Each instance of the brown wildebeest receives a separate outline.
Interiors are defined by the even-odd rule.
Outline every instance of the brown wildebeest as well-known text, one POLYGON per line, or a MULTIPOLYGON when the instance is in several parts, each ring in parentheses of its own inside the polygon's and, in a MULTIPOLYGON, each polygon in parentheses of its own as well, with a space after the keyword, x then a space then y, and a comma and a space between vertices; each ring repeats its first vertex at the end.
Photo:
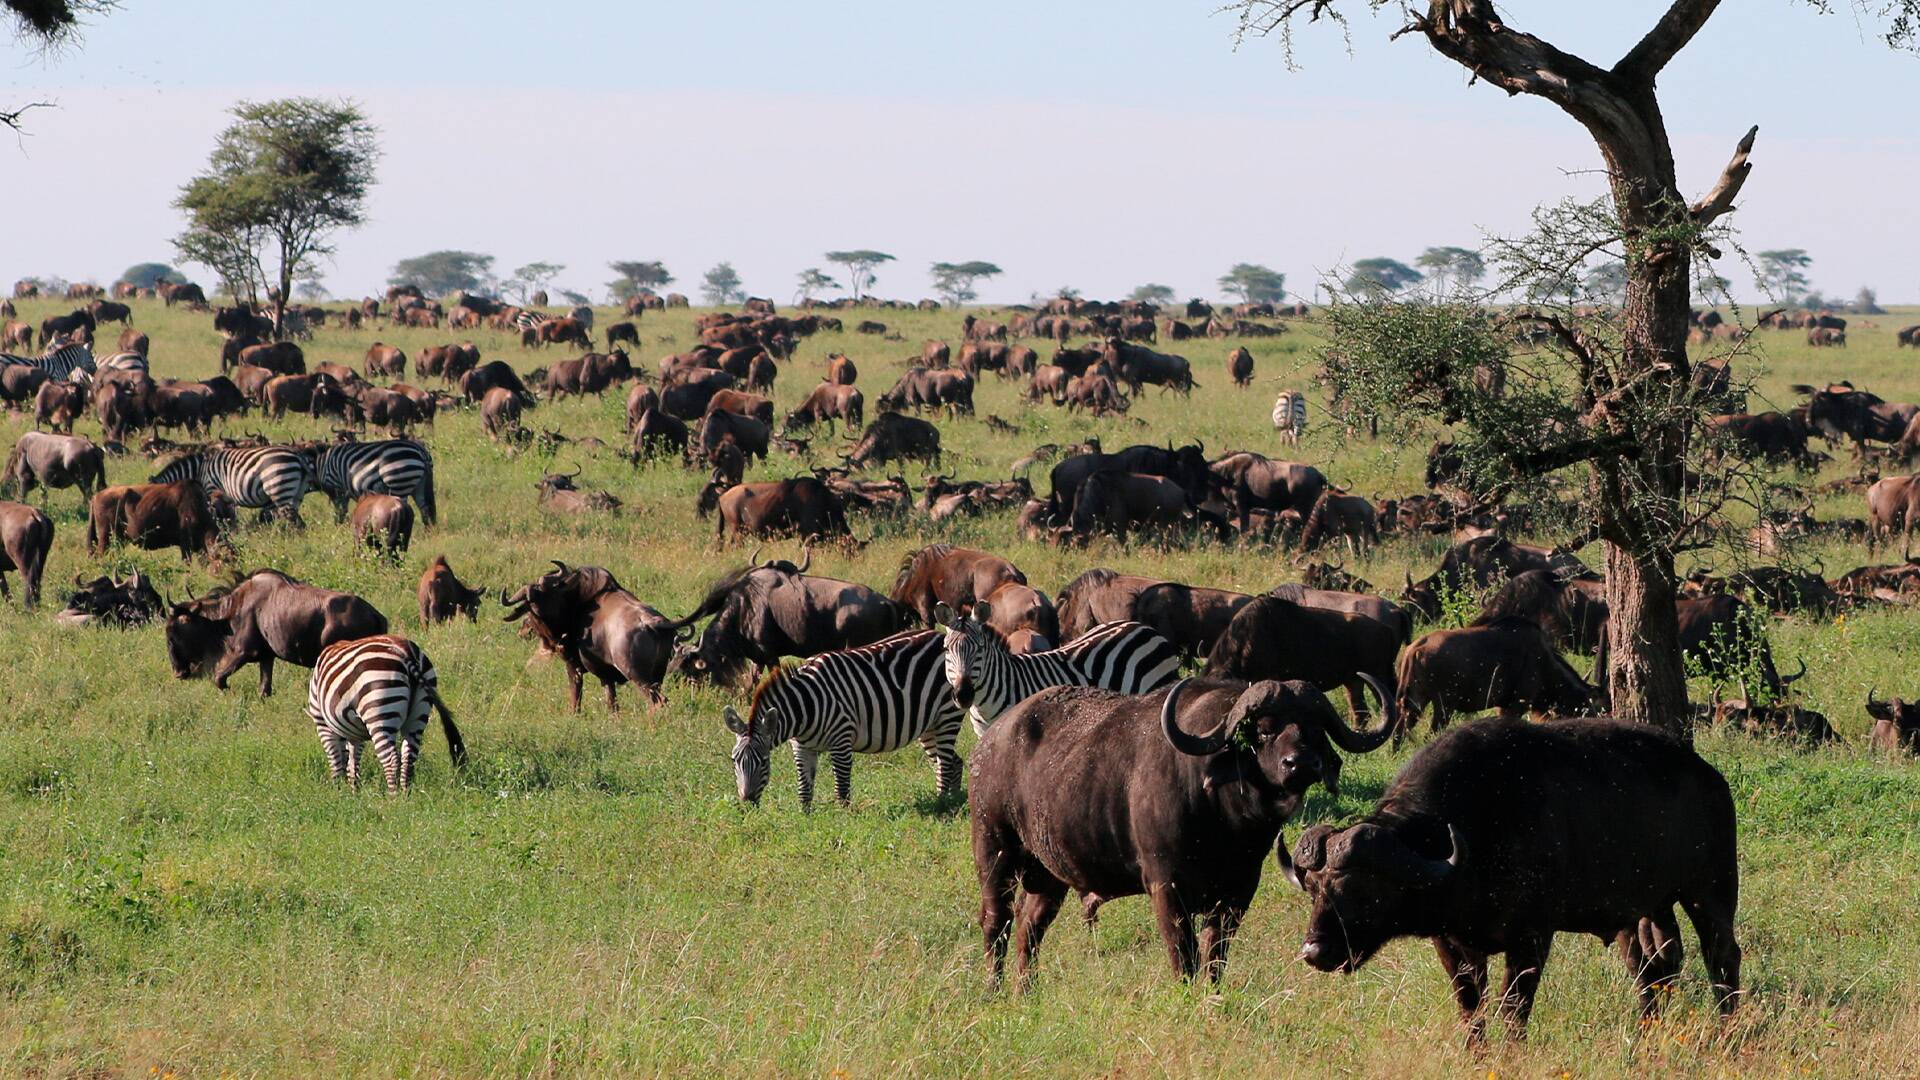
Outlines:
POLYGON ((129 327, 123 330, 117 342, 118 351, 136 353, 144 357, 149 355, 150 340, 147 334, 129 327))
POLYGON ((648 407, 641 413, 632 426, 629 458, 636 467, 641 463, 661 454, 684 455, 687 449, 690 435, 688 426, 685 422, 654 407, 648 407))
POLYGON ((1074 377, 1064 367, 1044 363, 1033 370, 1025 397, 1030 401, 1037 401, 1044 397, 1056 405, 1064 404, 1067 399, 1067 390, 1074 377))
POLYGON ((462 395, 468 402, 481 402, 492 388, 503 388, 513 392, 524 406, 531 408, 537 403, 537 398, 527 388, 513 368, 504 361, 494 360, 482 364, 463 374, 457 382, 462 395))
POLYGON ((1119 574, 1107 568, 1095 568, 1082 573, 1060 591, 1057 602, 1061 644, 1069 643, 1101 623, 1123 621, 1144 621, 1135 614, 1135 601, 1144 590, 1164 583, 1161 579, 1119 574))
POLYGON ((852 386, 857 379, 858 372, 854 362, 843 354, 833 352, 827 359, 825 382, 852 386))
POLYGON ((611 572, 596 566, 571 567, 555 559, 555 568, 509 596, 502 589, 503 622, 526 621, 543 645, 561 655, 567 666, 571 710, 577 713, 581 707, 583 674, 591 674, 603 683, 609 713, 619 710, 615 687, 631 681, 655 706, 666 703, 660 688, 673 653, 675 624, 622 588, 611 572))
POLYGON ((651 386, 643 382, 636 381, 628 394, 626 405, 626 430, 631 434, 642 415, 651 410, 657 410, 661 407, 659 393, 651 386))
POLYGON ((509 435, 519 428, 522 409, 521 398, 506 387, 495 387, 488 390, 481 402, 481 417, 483 430, 490 439, 497 442, 504 435, 509 435))
POLYGON ((615 349, 606 354, 589 353, 582 357, 554 364, 547 374, 546 387, 549 400, 557 400, 566 394, 602 396, 607 388, 614 383, 631 377, 633 373, 627 354, 623 350, 615 349))
POLYGON ((1875 721, 1869 740, 1870 747, 1888 753, 1920 754, 1920 704, 1908 704, 1897 696, 1887 701, 1876 700, 1874 690, 1870 688, 1867 698, 1866 711, 1875 721))
POLYGON ((71 436, 74 419, 84 411, 87 403, 85 388, 78 384, 50 379, 41 385, 35 396, 35 429, 44 425, 71 436))
POLYGON ((1068 521, 1068 530, 1075 539, 1083 541, 1101 533, 1123 539, 1130 531, 1177 525, 1185 521, 1191 507, 1187 491, 1179 483, 1165 477, 1140 473, 1101 470, 1094 473, 1080 484, 1068 521))
POLYGON ((126 304, 108 300, 96 299, 89 305, 88 310, 97 323, 118 322, 130 326, 132 322, 132 309, 126 304))
MULTIPOLYGON (((303 350, 294 342, 274 342, 276 343, 254 345, 238 350, 234 358, 235 362, 264 367, 282 374, 303 374, 307 371, 303 350)), ((226 373, 230 365, 223 352, 222 373, 226 373)))
POLYGON ((444 555, 438 555, 422 575, 417 588, 417 593, 421 622, 427 625, 449 621, 463 612, 471 622, 476 621, 479 608, 485 594, 485 588, 469 588, 456 577, 444 555))
POLYGON ((951 361, 951 346, 943 340, 927 340, 923 345, 921 360, 927 367, 936 369, 948 367, 951 361))
POLYGON ((852 452, 842 458, 849 468, 861 469, 881 465, 900 459, 917 459, 937 468, 941 457, 939 429, 929 422, 897 413, 883 412, 867 426, 852 452))
POLYGON ((0 331, 0 348, 17 348, 25 352, 33 350, 34 330, 30 324, 10 320, 4 324, 4 329, 0 331))
POLYGON ((23 606, 28 609, 37 608, 46 560, 53 543, 54 530, 51 520, 40 510, 20 503, 0 502, 0 599, 11 599, 5 576, 7 570, 19 571, 23 582, 23 606))
POLYGON ((272 668, 276 659, 311 668, 325 646, 388 632, 388 620, 371 603, 355 595, 312 586, 274 569, 261 569, 227 587, 218 588, 202 597, 174 605, 165 632, 169 661, 176 680, 211 676, 216 687, 225 691, 229 677, 250 662, 260 665, 260 695, 272 696, 272 668))
POLYGON ((577 468, 571 473, 547 473, 535 485, 538 491, 538 505, 549 511, 575 515, 598 512, 618 513, 622 505, 622 501, 605 490, 595 488, 581 489, 573 482, 581 470, 577 468))
POLYGON ((1324 691, 1345 688, 1353 716, 1366 714, 1363 682, 1372 680, 1379 693, 1394 694, 1398 683, 1394 664, 1403 640, 1399 629, 1370 616, 1311 607, 1277 595, 1254 597, 1238 607, 1207 655, 1206 674, 1249 681, 1302 679, 1324 691))
POLYGON ((709 399, 705 412, 710 415, 718 410, 753 418, 771 427, 774 415, 774 404, 769 398, 745 391, 727 389, 718 391, 709 399))
POLYGON ((841 421, 850 429, 859 427, 863 422, 863 395, 855 386, 825 381, 814 388, 803 402, 784 419, 784 430, 794 430, 811 426, 817 423, 826 423, 831 434, 834 421, 841 421))
POLYGON ((19 494, 24 499, 37 485, 43 489, 43 504, 48 490, 56 488, 79 487, 84 501, 90 503, 94 490, 106 487, 104 455, 101 449, 86 438, 27 431, 18 439, 0 475, 0 494, 11 494, 17 486, 19 494))
POLYGON ((1444 728, 1453 712, 1472 713, 1497 708, 1503 718, 1518 718, 1524 710, 1547 716, 1565 716, 1587 712, 1596 701, 1596 692, 1560 655, 1555 645, 1536 622, 1504 616, 1482 625, 1430 632, 1412 643, 1399 658, 1397 670, 1401 712, 1407 728, 1416 723, 1429 705, 1433 707, 1432 730, 1444 728))
POLYGON ((1227 371, 1236 387, 1245 388, 1251 385, 1254 371, 1254 359, 1250 351, 1243 345, 1231 351, 1227 357, 1227 371))
POLYGON ((367 493, 357 499, 351 512, 350 527, 356 542, 392 553, 404 552, 409 548, 414 519, 413 509, 406 501, 387 494, 367 493))
POLYGON ((564 317, 550 320, 537 326, 539 343, 544 345, 576 343, 583 351, 591 352, 594 344, 588 327, 579 320, 571 317, 564 317))
POLYGON ((932 626, 935 605, 942 603, 964 614, 978 600, 987 598, 1005 584, 1027 585, 1024 573, 1003 558, 983 551, 936 543, 909 554, 903 562, 890 595, 892 599, 909 607, 921 618, 923 625, 932 626))
POLYGON ((51 380, 47 370, 36 366, 16 365, 0 366, 0 399, 4 399, 9 410, 34 401, 41 386, 51 380))
POLYGON ((1137 697, 1081 687, 1049 687, 1006 712, 983 736, 972 757, 971 811, 974 860, 982 892, 981 925, 987 954, 998 978, 1012 925, 1017 977, 1024 983, 1043 935, 1070 888, 1080 893, 1086 920, 1108 899, 1144 894, 1151 898, 1168 962, 1177 976, 1222 975, 1229 943, 1257 889, 1265 857, 1316 782, 1337 794, 1342 763, 1334 747, 1361 754, 1382 745, 1395 724, 1391 698, 1382 692, 1386 723, 1372 732, 1355 731, 1342 721, 1321 692, 1306 683, 1243 683, 1207 677, 1137 697))
POLYGON ((151 551, 177 545, 184 561, 196 551, 214 553, 218 537, 218 522, 198 481, 184 481, 170 484, 139 484, 108 487, 94 493, 89 505, 89 554, 97 557, 104 554, 117 538, 151 551))
POLYGON ((716 538, 725 542, 730 527, 735 538, 789 535, 807 539, 850 536, 843 502, 826 483, 814 477, 798 477, 783 481, 744 483, 728 486, 710 482, 699 495, 695 508, 702 521, 711 514, 716 516, 716 538))
POLYGON ((363 368, 369 380, 383 376, 391 378, 404 378, 407 359, 405 352, 397 347, 380 342, 374 342, 368 349, 364 359, 363 368))
POLYGON ((1380 538, 1375 509, 1367 499, 1332 488, 1323 490, 1308 516, 1300 538, 1300 546, 1303 551, 1311 551, 1328 538, 1340 538, 1345 540, 1350 553, 1358 555, 1378 545, 1380 538))
POLYGON ((1807 335, 1807 345, 1814 347, 1845 347, 1847 343, 1846 332, 1843 328, 1823 327, 1816 327, 1808 330, 1807 335))
POLYGON ((1868 488, 1866 495, 1870 528, 1870 546, 1878 546, 1898 528, 1903 538, 1903 551, 1910 551, 1912 530, 1920 526, 1920 475, 1884 477, 1868 488))

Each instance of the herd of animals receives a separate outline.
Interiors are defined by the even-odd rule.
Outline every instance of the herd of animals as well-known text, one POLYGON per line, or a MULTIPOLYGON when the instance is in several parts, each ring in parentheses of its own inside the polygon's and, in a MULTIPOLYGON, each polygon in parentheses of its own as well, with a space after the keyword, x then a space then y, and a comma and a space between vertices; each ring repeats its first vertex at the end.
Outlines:
MULTIPOLYGON (((1554 932, 1591 933, 1617 945, 1649 1015, 1682 967, 1676 903, 1694 924, 1720 1008, 1739 1001, 1735 809, 1723 777, 1679 739, 1604 718, 1606 695, 1565 658, 1596 653, 1595 674, 1606 672, 1605 583, 1571 551, 1513 541, 1518 512, 1494 514, 1449 490, 1447 445, 1429 455, 1429 491, 1376 502, 1333 486, 1314 465, 1192 445, 1044 446, 1014 464, 1011 480, 872 478, 894 461, 942 462, 938 419, 968 421, 978 378, 1026 379, 1026 398, 1127 421, 1128 402, 1149 387, 1186 394, 1197 385, 1191 363, 1156 342, 1284 333, 1272 305, 1188 306, 1183 321, 1145 304, 1060 301, 997 324, 966 314, 959 349, 931 340, 867 415, 853 360, 834 352, 800 407, 777 419, 770 389, 809 335, 843 326, 827 309, 782 316, 766 301, 697 317, 701 343, 645 373, 625 353, 645 312, 683 299, 638 295, 596 352, 591 308, 559 316, 466 295, 447 306, 404 287, 346 310, 291 308, 277 320, 242 304, 212 312, 223 342, 218 373, 195 381, 152 378, 126 290, 32 328, 7 303, 0 394, 35 417, 6 460, 3 495, 77 487, 86 505, 90 556, 122 543, 218 561, 243 509, 299 525, 304 496, 321 491, 361 541, 392 552, 438 521, 433 452, 411 432, 449 410, 477 408, 484 433, 509 447, 577 439, 524 426, 541 401, 627 388, 628 459, 674 458, 711 476, 693 507, 722 537, 851 542, 850 517, 946 519, 1013 510, 1023 538, 1063 545, 1141 534, 1160 542, 1278 543, 1308 555, 1339 543, 1356 550, 1394 534, 1454 536, 1440 566, 1393 599, 1326 561, 1260 596, 1092 568, 1047 595, 1001 555, 937 542, 910 554, 887 590, 811 574, 811 560, 749 559, 677 619, 636 598, 604 567, 561 564, 497 598, 508 622, 564 663, 574 711, 592 674, 613 710, 623 683, 661 704, 668 677, 752 690, 745 712, 725 707, 739 798, 760 800, 776 747, 790 745, 804 807, 825 753, 840 803, 850 801, 853 755, 921 746, 943 798, 963 798, 958 739, 965 719, 978 735, 967 790, 985 945, 997 978, 1010 941, 1022 979, 1069 889, 1089 922, 1108 899, 1148 895, 1174 971, 1219 977, 1268 855, 1313 902, 1300 956, 1318 970, 1351 972, 1394 937, 1432 938, 1473 1038, 1482 1034, 1490 955, 1506 954, 1506 982, 1491 999, 1512 1028, 1523 1030, 1554 932), (384 319, 407 326, 516 330, 523 343, 586 350, 526 377, 468 342, 423 349, 413 369, 448 389, 407 385, 405 353, 375 342, 360 368, 307 360, 301 342, 331 321, 366 328, 384 319), (1337 793, 1343 758, 1397 742, 1426 714, 1435 732, 1358 824, 1307 828, 1290 852, 1282 832, 1315 784, 1337 793), (340 423, 330 437, 277 444, 258 436, 212 438, 211 426, 257 409, 340 423), (852 448, 785 480, 745 482, 743 472, 775 451, 815 461, 814 428, 841 425, 852 448), (148 484, 107 485, 105 462, 137 434, 156 468, 148 484), (1468 625, 1414 634, 1461 595, 1482 598, 1468 625), (125 323, 114 351, 94 348, 109 322, 125 323), (86 416, 100 424, 100 443, 72 431, 86 416), (1045 363, 1025 339, 1055 341, 1045 363), (1449 728, 1452 714, 1500 714, 1449 728), (1028 475, 1050 465, 1044 498, 1028 475), (1345 694, 1351 722, 1325 696, 1345 694)), ((370 741, 390 792, 408 789, 431 713, 437 712, 456 767, 468 753, 427 654, 365 599, 264 568, 183 603, 167 603, 144 574, 80 581, 57 619, 76 626, 159 623, 174 675, 227 680, 252 663, 268 696, 276 660, 313 669, 306 707, 334 776, 356 783, 370 741)), ((1709 721, 1809 742, 1836 738, 1825 718, 1799 705, 1769 653, 1759 613, 1895 601, 1920 592, 1920 562, 1863 567, 1833 581, 1777 567, 1683 581, 1678 616, 1687 656, 1743 694, 1707 707, 1709 721)), ((1808 463, 1808 437, 1883 443, 1888 461, 1920 448, 1920 411, 1837 382, 1789 414, 1728 411, 1708 425, 1729 452, 1808 463)), ((35 606, 54 525, 40 508, 0 501, 0 594, 12 569, 35 606)), ((440 556, 418 581, 421 623, 477 618, 486 598, 440 556)), ((1868 486, 1863 538, 1909 533, 1920 516, 1920 477, 1887 477, 1868 486)), ((1876 748, 1920 752, 1920 706, 1868 696, 1876 748)), ((540 502, 558 514, 618 513, 620 500, 556 471, 541 480, 540 502)), ((1287 389, 1272 408, 1278 440, 1295 442, 1307 427, 1306 395, 1287 389)), ((1800 511, 1762 521, 1755 534, 1843 528, 1800 511)), ((1237 386, 1252 383, 1253 353, 1237 345, 1223 368, 1237 386)), ((1699 392, 1731 396, 1725 365, 1700 364, 1699 392)), ((164 302, 207 306, 198 289, 170 286, 164 302)))

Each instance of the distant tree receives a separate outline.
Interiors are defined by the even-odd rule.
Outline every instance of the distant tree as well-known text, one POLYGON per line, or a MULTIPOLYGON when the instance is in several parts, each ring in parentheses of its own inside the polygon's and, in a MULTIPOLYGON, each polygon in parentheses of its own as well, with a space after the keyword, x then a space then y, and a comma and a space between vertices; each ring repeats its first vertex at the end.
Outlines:
POLYGON ((1081 298, 1082 294, 1081 290, 1077 288, 1069 286, 1062 286, 1055 290, 1054 294, 1057 298, 1071 300, 1077 300, 1081 298))
POLYGON ((167 263, 157 262, 143 262, 131 266, 124 270, 118 279, 143 289, 155 288, 161 282, 180 284, 189 280, 167 263))
POLYGON ((330 293, 323 281, 316 278, 308 278, 298 282, 294 290, 297 298, 315 302, 324 301, 330 298, 330 293))
POLYGON ((586 295, 570 289, 560 288, 558 292, 562 299, 571 305, 590 305, 590 298, 586 295))
POLYGON ((1423 280, 1423 275, 1418 271, 1394 259, 1385 257, 1372 257, 1355 262, 1344 286, 1351 292, 1357 294, 1394 294, 1423 280))
POLYGON ((1172 287, 1156 283, 1139 285, 1130 293, 1129 298, 1134 301, 1162 305, 1172 304, 1177 294, 1172 287))
POLYGON ((618 261, 607 264, 618 276, 608 284, 609 291, 615 302, 622 302, 638 292, 658 290, 673 282, 676 278, 667 271, 662 262, 656 261, 618 261))
POLYGON ((517 303, 524 304, 528 303, 533 292, 547 289, 554 278, 565 269, 565 265, 546 262, 534 262, 515 269, 507 280, 501 283, 502 292, 513 297, 517 303))
POLYGON ((813 299, 817 294, 830 289, 837 289, 841 287, 837 281, 817 268, 808 268, 797 274, 797 286, 795 294, 795 302, 800 303, 813 299))
POLYGON ((1857 292, 1854 300, 1850 306, 1855 313, 1872 315, 1885 314, 1885 310, 1878 305, 1876 290, 1866 286, 1861 286, 1857 292))
POLYGON ((1624 299, 1628 283, 1628 276, 1624 262, 1609 260, 1601 263, 1588 270, 1581 281, 1585 294, 1592 301, 1613 304, 1621 303, 1624 299))
POLYGON ((894 261, 895 256, 869 248, 826 252, 824 257, 829 263, 846 266, 849 276, 849 284, 855 300, 861 299, 876 280, 875 269, 882 263, 894 261))
POLYGON ((950 306, 959 306, 977 299, 977 294, 973 287, 977 280, 997 276, 1004 272, 1001 268, 990 262, 975 260, 961 263, 936 262, 931 265, 929 272, 934 284, 935 292, 942 296, 950 306))
POLYGON ((1219 278, 1217 284, 1226 293, 1237 296, 1247 303, 1272 303, 1285 299, 1285 275, 1260 264, 1239 263, 1233 266, 1228 273, 1219 278))
MULTIPOLYGON (((55 49, 68 45, 77 38, 83 16, 102 14, 116 7, 119 0, 0 0, 0 23, 11 22, 17 37, 45 49, 55 49)), ((23 105, 0 109, 0 126, 20 130, 22 115, 31 109, 48 106, 48 102, 34 102, 23 105)))
POLYGON ((387 282, 392 285, 416 284, 429 296, 442 296, 462 292, 477 292, 486 291, 483 287, 490 277, 494 256, 458 250, 442 250, 400 260, 394 267, 387 282))
POLYGON ((1731 282, 1723 276, 1709 271, 1696 275, 1694 286, 1695 297, 1701 302, 1710 306, 1717 306, 1731 303, 1731 282))
POLYGON ((723 306, 744 300, 746 295, 739 275, 729 262, 723 261, 706 272, 703 278, 702 295, 709 306, 723 306))
POLYGON ((1475 250, 1453 246, 1427 248, 1414 262, 1424 270, 1437 295, 1445 295, 1450 285, 1471 287, 1484 277, 1486 270, 1484 258, 1475 250))
POLYGON ((1756 286, 1770 298, 1778 302, 1791 304, 1808 292, 1809 280, 1804 271, 1811 265, 1812 259, 1804 249, 1778 249, 1756 253, 1753 257, 1756 286))
POLYGON ((284 326, 284 310, 295 279, 311 275, 317 260, 333 252, 329 239, 335 231, 361 224, 378 154, 375 127, 351 104, 298 98, 263 102, 242 102, 232 110, 235 121, 218 137, 207 171, 184 184, 174 205, 187 213, 188 228, 175 242, 183 258, 210 266, 231 285, 271 286, 275 328, 284 326))

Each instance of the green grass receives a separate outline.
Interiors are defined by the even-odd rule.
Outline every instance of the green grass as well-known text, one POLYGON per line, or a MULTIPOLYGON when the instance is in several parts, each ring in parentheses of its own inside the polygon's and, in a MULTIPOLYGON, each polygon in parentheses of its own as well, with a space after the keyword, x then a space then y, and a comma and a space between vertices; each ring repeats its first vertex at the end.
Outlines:
MULTIPOLYGON (((506 1076, 566 1074, 1129 1075, 1913 1075, 1920 1066, 1920 770, 1864 752, 1866 686, 1914 697, 1920 624, 1901 611, 1774 625, 1783 665, 1807 657, 1806 694, 1849 738, 1845 746, 1806 753, 1717 732, 1700 747, 1731 779, 1741 811, 1748 1006, 1724 1029, 1711 1010, 1696 957, 1663 1025, 1636 1024, 1628 981, 1596 941, 1560 938, 1526 1045, 1464 1050, 1439 968, 1423 942, 1399 942, 1353 978, 1316 974, 1294 961, 1306 905, 1275 879, 1260 894, 1217 990, 1170 979, 1144 902, 1112 903, 1093 933, 1062 919, 1042 954, 1042 978, 1026 996, 989 993, 980 952, 966 817, 934 806, 932 772, 916 752, 856 760, 853 809, 799 813, 784 756, 761 809, 736 804, 719 710, 727 695, 670 684, 668 708, 607 714, 591 689, 582 715, 568 715, 561 666, 539 660, 489 604, 478 625, 417 626, 412 586, 426 562, 443 551, 466 580, 494 587, 524 583, 554 558, 608 565, 640 598, 676 615, 744 551, 719 550, 691 507, 703 477, 666 463, 637 471, 610 455, 557 457, 628 502, 620 517, 560 521, 535 508, 533 482, 550 462, 489 445, 469 412, 431 429, 443 518, 396 568, 356 553, 321 499, 307 502, 308 529, 243 531, 238 566, 270 565, 369 597, 431 653, 474 758, 458 777, 431 732, 416 794, 400 800, 329 784, 302 702, 304 672, 286 670, 274 699, 258 699, 251 668, 227 692, 170 678, 157 632, 78 631, 5 605, 0 618, 0 1075, 355 1075, 506 1076)), ((1204 387, 1190 401, 1148 392, 1128 418, 1098 421, 1020 406, 1014 387, 988 377, 978 407, 1022 426, 1020 436, 993 436, 977 421, 941 424, 961 476, 997 476, 1036 443, 1204 437, 1208 449, 1275 449, 1266 414, 1280 385, 1302 386, 1313 364, 1308 330, 1256 343, 1256 391, 1234 391, 1221 372, 1224 344, 1187 344, 1204 387)), ((886 584, 904 552, 936 536, 1005 552, 1049 592, 1091 564, 1234 588, 1263 589, 1292 576, 1284 555, 1218 548, 1055 550, 1013 541, 1010 516, 941 529, 882 527, 860 551, 817 551, 817 572, 886 584)), ((1855 326, 1849 351, 1813 354, 1793 335, 1769 335, 1765 391, 1789 405, 1786 384, 1845 376, 1892 399, 1920 399, 1920 366, 1892 346, 1909 313, 1855 326)), ((824 334, 784 367, 777 396, 784 412, 815 382, 826 349, 852 354, 871 400, 927 336, 954 336, 954 315, 884 312, 906 341, 824 334)), ((1343 438, 1321 423, 1297 454, 1369 495, 1416 490, 1422 455, 1343 438)), ((205 375, 218 355, 209 317, 138 304, 159 375, 205 375)), ((1289 831, 1362 813, 1405 757, 1382 752, 1350 761, 1342 799, 1317 792, 1289 831)), ((84 556, 77 494, 58 492, 49 607, 72 576, 101 568, 84 556)), ((543 405, 528 422, 620 443, 620 399, 543 405)), ((413 352, 457 335, 323 330, 307 357, 354 363, 377 336, 413 352)), ((176 597, 206 588, 217 573, 166 553, 117 552, 104 566, 147 568, 176 597)), ((1441 545, 1397 543, 1349 567, 1383 586, 1431 566, 1441 545)), ((693 341, 690 314, 646 315, 644 363, 693 341)), ((532 366, 514 341, 480 333, 482 354, 532 366)), ((316 425, 248 420, 235 428, 306 437, 316 425)), ((114 482, 144 480, 148 463, 124 458, 109 465, 114 482)), ((1865 558, 1838 546, 1823 552, 1830 574, 1865 558)), ((1858 499, 1830 499, 1819 515, 1860 514, 1858 499)), ((784 476, 801 464, 777 458, 749 477, 784 476)), ((23 303, 29 322, 68 305, 23 303)), ((9 442, 28 422, 0 417, 9 442)))

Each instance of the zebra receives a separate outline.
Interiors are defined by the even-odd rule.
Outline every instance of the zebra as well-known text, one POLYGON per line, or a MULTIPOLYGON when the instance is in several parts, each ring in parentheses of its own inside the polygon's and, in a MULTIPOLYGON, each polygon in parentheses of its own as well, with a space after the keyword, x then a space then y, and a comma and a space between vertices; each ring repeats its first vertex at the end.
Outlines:
POLYGON ((1289 390, 1280 393, 1275 402, 1272 413, 1273 426, 1279 431, 1283 442, 1296 443, 1304 436, 1307 426, 1307 407, 1304 394, 1289 390))
POLYGON ((333 643, 320 651, 310 684, 306 709, 328 758, 332 779, 346 778, 351 786, 358 788, 362 746, 371 739, 384 772, 388 793, 404 792, 410 787, 430 709, 438 711, 453 765, 463 767, 467 756, 461 734, 438 692, 437 675, 432 662, 418 644, 397 635, 379 635, 333 643))
POLYGON ((0 354, 0 367, 19 366, 35 367, 47 372, 49 379, 85 382, 95 374, 97 367, 91 348, 83 342, 70 342, 57 336, 38 359, 9 354, 0 354))
POLYGON ((140 374, 150 374, 150 370, 148 358, 136 352, 120 352, 97 360, 97 371, 112 372, 136 372, 140 374))
POLYGON ((552 321, 552 316, 542 312, 527 310, 522 310, 515 314, 511 321, 516 328, 522 330, 531 329, 552 321))
POLYGON ((349 499, 368 493, 386 494, 403 499, 411 497, 418 505, 426 525, 437 523, 437 505, 434 491, 432 454, 422 443, 411 439, 394 439, 371 442, 334 443, 313 451, 315 486, 328 495, 334 503, 337 521, 345 521, 349 499))
POLYGON ((818 756, 826 751, 834 771, 837 802, 849 804, 853 753, 888 753, 916 740, 934 767, 942 800, 958 792, 962 764, 955 749, 963 718, 943 675, 943 634, 936 629, 904 633, 855 649, 825 653, 774 672, 755 690, 748 720, 743 720, 730 704, 724 711, 725 725, 737 737, 732 753, 739 798, 757 804, 769 778, 771 751, 780 742, 792 743, 802 809, 811 809, 818 756))
POLYGON ((999 714, 1051 686, 1086 686, 1129 694, 1143 694, 1171 684, 1179 674, 1180 651, 1155 630, 1139 622, 1119 621, 1099 624, 1065 646, 1027 655, 1013 655, 999 632, 986 624, 991 608, 982 600, 963 617, 941 604, 936 610, 936 621, 948 628, 944 636, 945 671, 957 704, 969 711, 976 734, 982 735, 999 714))
POLYGON ((260 507, 262 520, 278 515, 303 526, 299 508, 313 481, 313 466, 306 454, 289 446, 213 448, 187 453, 172 460, 150 479, 154 484, 196 480, 209 495, 219 494, 236 507, 260 507))

